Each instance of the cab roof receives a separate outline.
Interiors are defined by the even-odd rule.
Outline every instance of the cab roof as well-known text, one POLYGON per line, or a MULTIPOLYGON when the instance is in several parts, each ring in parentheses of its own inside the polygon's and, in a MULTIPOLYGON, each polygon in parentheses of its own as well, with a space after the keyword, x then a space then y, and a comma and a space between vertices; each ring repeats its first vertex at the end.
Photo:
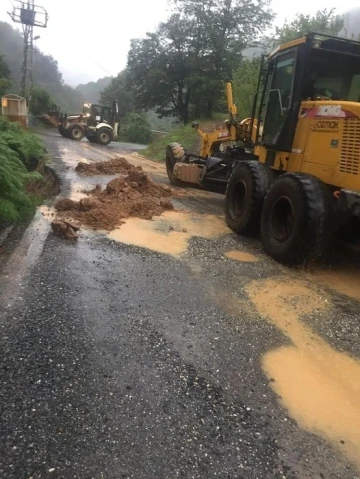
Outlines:
POLYGON ((315 32, 311 32, 299 38, 280 45, 273 50, 268 56, 269 60, 273 58, 278 52, 293 48, 306 43, 310 43, 312 47, 330 51, 358 56, 360 56, 360 42, 344 38, 336 37, 315 32))

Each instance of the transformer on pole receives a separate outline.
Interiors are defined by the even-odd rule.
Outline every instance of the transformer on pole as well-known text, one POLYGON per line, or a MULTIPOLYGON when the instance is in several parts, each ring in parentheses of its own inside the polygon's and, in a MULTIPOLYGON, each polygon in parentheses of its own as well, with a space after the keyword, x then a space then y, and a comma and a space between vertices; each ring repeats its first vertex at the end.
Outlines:
POLYGON ((25 97, 28 91, 28 84, 31 89, 32 81, 33 43, 34 42, 33 33, 34 26, 35 27, 47 28, 48 16, 47 11, 42 7, 34 4, 34 0, 20 1, 22 0, 15 0, 16 3, 13 8, 13 11, 8 13, 15 23, 21 23, 23 27, 24 42, 23 59, 21 71, 20 92, 21 96, 25 97))

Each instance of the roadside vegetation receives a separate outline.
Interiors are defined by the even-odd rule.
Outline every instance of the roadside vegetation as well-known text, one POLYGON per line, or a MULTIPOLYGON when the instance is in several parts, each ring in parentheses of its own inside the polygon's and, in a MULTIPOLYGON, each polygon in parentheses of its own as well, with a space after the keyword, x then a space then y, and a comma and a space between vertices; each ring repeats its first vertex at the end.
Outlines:
MULTIPOLYGON (((168 144, 174 142, 179 142, 189 152, 197 153, 200 145, 200 138, 195 129, 189 124, 185 125, 179 125, 175 127, 166 135, 154 138, 147 148, 141 151, 142 154, 156 160, 161 161, 165 160, 165 149, 168 144)), ((227 117, 226 109, 223 113, 214 113, 212 119, 205 119, 198 121, 202 130, 207 131, 213 131, 216 125, 217 127, 223 125, 227 117)))
POLYGON ((189 125, 182 125, 175 128, 169 133, 165 136, 156 139, 145 149, 141 151, 142 156, 143 155, 159 161, 165 160, 165 150, 167 145, 172 142, 179 142, 183 145, 186 150, 191 151, 195 151, 197 144, 197 135, 194 129, 189 125))
POLYGON ((170 118, 186 125, 195 119, 202 118, 208 119, 214 118, 214 114, 226 108, 224 87, 226 82, 232 81, 234 86, 234 96, 242 118, 250 115, 253 96, 256 90, 261 54, 267 53, 276 45, 297 38, 310 31, 338 36, 343 31, 344 21, 342 16, 336 14, 334 9, 319 11, 313 16, 300 14, 280 27, 275 28, 269 36, 264 36, 264 31, 269 31, 274 15, 266 0, 248 0, 244 9, 244 0, 236 0, 219 4, 210 0, 172 0, 169 18, 142 38, 132 39, 126 68, 119 73, 102 92, 101 97, 103 101, 109 102, 120 98, 120 111, 124 116, 132 112, 154 111, 161 119, 170 118))
POLYGON ((144 115, 137 113, 129 113, 120 124, 120 132, 119 141, 131 142, 132 143, 144 144, 145 145, 150 143, 152 139, 151 127, 144 115))
MULTIPOLYGON (((201 86, 201 94, 192 85, 191 72, 185 68, 186 62, 182 64, 180 51, 174 52, 178 69, 173 69, 167 73, 163 72, 158 80, 163 87, 156 89, 152 76, 160 71, 155 62, 167 61, 171 65, 171 49, 167 48, 151 57, 153 69, 148 64, 139 76, 142 66, 141 59, 152 41, 170 41, 173 29, 180 35, 185 35, 184 29, 176 30, 176 24, 181 21, 182 16, 172 16, 167 24, 161 24, 158 31, 145 40, 133 40, 129 54, 128 68, 120 73, 103 92, 103 97, 110 98, 115 95, 120 95, 123 88, 127 87, 127 96, 131 90, 126 86, 131 84, 134 92, 131 103, 126 106, 134 109, 135 105, 153 108, 164 117, 171 115, 186 125, 174 127, 166 136, 156 139, 141 153, 157 160, 164 160, 166 145, 174 141, 179 142, 188 150, 196 152, 199 142, 196 133, 188 123, 195 118, 207 118, 199 122, 202 126, 211 128, 215 122, 223 121, 227 118, 225 99, 225 81, 232 80, 234 100, 238 108, 239 118, 251 117, 253 100, 256 91, 261 62, 261 54, 267 52, 277 44, 293 40, 310 31, 314 31, 337 36, 343 28, 343 18, 335 13, 335 9, 316 12, 314 16, 299 14, 291 21, 284 24, 281 28, 277 27, 272 36, 260 37, 257 28, 252 29, 252 37, 256 46, 252 57, 231 55, 231 70, 223 70, 216 72, 217 67, 214 60, 211 82, 207 83, 209 78, 205 70, 193 72, 201 86), (183 85, 181 99, 188 98, 186 105, 180 105, 173 93, 180 90, 177 85, 183 85)), ((261 12, 257 14, 261 25, 267 25, 271 14, 263 3, 261 12)), ((195 8, 191 0, 182 0, 177 3, 186 4, 187 9, 195 8)), ((208 47, 203 50, 207 52, 212 48, 210 39, 204 35, 203 40, 208 47)), ((182 53, 185 57, 190 54, 191 46, 188 42, 182 53)), ((206 25, 207 20, 200 15, 199 21, 206 25)), ((214 59, 217 51, 213 46, 214 59)), ((205 2, 208 10, 213 8, 205 2)), ((250 40, 246 46, 251 46, 250 40)))
POLYGON ((45 180, 40 171, 44 170, 45 155, 46 153, 42 142, 39 137, 23 129, 20 124, 10 122, 4 117, 0 116, 0 223, 11 222, 17 222, 33 214, 36 206, 42 198, 41 190, 44 186, 45 180))

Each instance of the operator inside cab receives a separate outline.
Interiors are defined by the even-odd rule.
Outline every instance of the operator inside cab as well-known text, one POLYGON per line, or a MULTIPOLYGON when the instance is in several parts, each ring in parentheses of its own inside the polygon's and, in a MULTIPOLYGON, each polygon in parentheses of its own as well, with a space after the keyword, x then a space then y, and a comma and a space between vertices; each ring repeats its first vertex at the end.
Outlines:
POLYGON ((360 102, 360 65, 350 57, 342 56, 339 60, 341 63, 341 69, 336 61, 338 55, 331 52, 321 52, 314 50, 310 68, 310 84, 307 98, 314 100, 337 100, 360 102))
POLYGON ((311 75, 311 82, 308 97, 312 100, 317 100, 321 99, 328 100, 341 100, 340 95, 334 88, 330 77, 322 76, 320 72, 314 71, 311 75))

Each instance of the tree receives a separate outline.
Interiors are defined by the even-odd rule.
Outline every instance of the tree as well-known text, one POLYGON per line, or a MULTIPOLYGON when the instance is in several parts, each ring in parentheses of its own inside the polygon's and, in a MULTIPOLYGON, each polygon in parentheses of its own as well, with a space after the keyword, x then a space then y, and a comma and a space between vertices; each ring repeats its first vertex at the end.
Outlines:
POLYGON ((32 86, 29 105, 30 112, 34 115, 37 116, 41 114, 49 111, 51 106, 53 102, 49 94, 46 89, 40 86, 34 85, 32 86))
POLYGON ((242 59, 242 51, 257 40, 261 31, 268 25, 273 17, 268 0, 225 0, 221 2, 215 2, 211 0, 174 0, 177 10, 183 12, 183 15, 195 24, 196 32, 194 38, 196 49, 196 58, 200 58, 197 71, 207 73, 201 76, 203 81, 198 82, 197 88, 193 88, 197 108, 193 109, 194 116, 202 116, 211 117, 213 111, 217 109, 223 98, 224 83, 231 79, 235 70, 239 67, 242 59))
POLYGON ((147 144, 150 142, 152 136, 150 126, 146 119, 142 115, 135 113, 129 113, 125 119, 124 124, 124 133, 126 140, 134 143, 147 144))
POLYGON ((261 63, 261 58, 255 58, 253 59, 244 59, 241 64, 240 68, 234 72, 233 79, 233 89, 234 101, 238 108, 238 113, 240 118, 246 118, 251 116, 253 103, 256 92, 261 63))
POLYGON ((135 89, 137 105, 147 110, 153 108, 161 116, 175 116, 185 124, 193 117, 205 116, 210 117, 222 98, 224 82, 231 79, 233 70, 240 64, 242 50, 254 40, 271 19, 272 15, 268 7, 268 0, 225 0, 217 4, 212 0, 174 0, 175 11, 167 21, 160 24, 156 32, 147 34, 145 38, 132 40, 128 60, 128 69, 135 89))
POLYGON ((7 93, 8 92, 10 88, 12 83, 10 77, 11 79, 11 72, 9 66, 5 60, 4 55, 0 55, 0 97, 7 93))
POLYGON ((117 75, 117 77, 113 78, 108 86, 103 89, 100 94, 100 99, 101 103, 111 105, 113 101, 117 101, 119 105, 119 117, 123 118, 129 113, 134 111, 134 95, 132 91, 131 84, 128 73, 125 69, 117 75))
POLYGON ((155 33, 148 33, 144 39, 136 39, 131 41, 131 46, 128 56, 128 68, 131 81, 134 87, 136 106, 146 110, 153 108, 160 117, 175 116, 185 123, 189 121, 190 86, 188 81, 193 71, 194 58, 189 39, 191 34, 190 23, 181 21, 180 15, 174 15, 165 23, 161 23, 155 33))
POLYGON ((330 10, 325 9, 322 11, 318 11, 314 16, 306 15, 300 13, 296 15, 295 19, 290 22, 286 22, 282 27, 276 27, 275 34, 273 40, 278 44, 290 41, 300 37, 310 32, 314 32, 336 36, 340 33, 344 25, 344 20, 343 16, 337 15, 335 14, 335 10, 334 8, 330 10))
POLYGON ((10 79, 11 77, 11 72, 8 64, 5 59, 3 54, 0 54, 0 78, 10 79))

